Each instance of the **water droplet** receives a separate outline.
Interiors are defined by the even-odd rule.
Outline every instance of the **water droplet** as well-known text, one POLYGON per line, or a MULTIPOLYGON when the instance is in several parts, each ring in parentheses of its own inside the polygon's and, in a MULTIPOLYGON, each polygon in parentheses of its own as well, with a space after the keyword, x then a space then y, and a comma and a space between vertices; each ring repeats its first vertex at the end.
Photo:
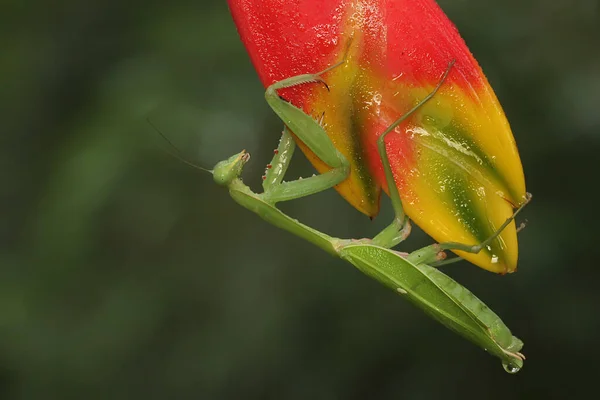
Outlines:
POLYGON ((496 255, 492 255, 491 259, 491 263, 493 264, 498 263, 499 259, 500 258, 496 255))
POLYGON ((381 93, 376 93, 373 97, 373 102, 378 105, 381 105, 382 96, 381 93))
POLYGON ((427 115, 422 118, 424 123, 427 124, 432 125, 436 125, 436 120, 433 116, 427 115))
POLYGON ((520 371, 521 368, 511 363, 503 363, 503 368, 504 366, 505 371, 511 374, 514 374, 520 371))

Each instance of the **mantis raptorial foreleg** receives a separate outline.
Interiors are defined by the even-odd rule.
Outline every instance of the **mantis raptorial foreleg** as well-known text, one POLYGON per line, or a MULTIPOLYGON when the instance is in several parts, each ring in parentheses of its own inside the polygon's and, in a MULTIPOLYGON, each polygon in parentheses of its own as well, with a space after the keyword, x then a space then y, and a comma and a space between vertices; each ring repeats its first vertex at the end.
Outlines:
MULTIPOLYGON (((273 110, 285 124, 284 137, 286 144, 289 140, 288 128, 324 162, 332 168, 331 170, 319 175, 299 180, 272 185, 270 182, 274 175, 267 173, 265 181, 270 181, 265 188, 265 198, 275 203, 295 199, 316 193, 332 187, 340 183, 347 178, 350 171, 350 165, 347 159, 337 150, 320 123, 297 107, 284 100, 277 94, 276 90, 309 83, 326 83, 320 78, 323 74, 345 63, 345 55, 343 60, 316 74, 308 74, 292 77, 275 83, 267 88, 265 95, 267 102, 273 110)), ((270 165, 287 166, 289 158, 279 157, 277 153, 270 165)))
POLYGON ((275 151, 273 158, 268 166, 263 179, 263 190, 267 192, 281 184, 293 155, 296 146, 293 138, 288 129, 284 126, 283 132, 277 149, 275 151))

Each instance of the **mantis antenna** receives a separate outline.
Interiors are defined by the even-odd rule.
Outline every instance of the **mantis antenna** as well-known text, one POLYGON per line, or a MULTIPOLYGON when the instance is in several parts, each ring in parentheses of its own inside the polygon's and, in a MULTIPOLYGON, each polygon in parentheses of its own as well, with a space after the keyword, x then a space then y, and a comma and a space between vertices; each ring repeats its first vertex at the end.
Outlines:
POLYGON ((188 160, 183 156, 181 152, 164 134, 150 119, 148 116, 146 119, 147 122, 158 134, 167 144, 169 148, 164 148, 165 151, 172 156, 182 162, 194 168, 208 173, 213 174, 213 170, 208 169, 200 166, 188 160))

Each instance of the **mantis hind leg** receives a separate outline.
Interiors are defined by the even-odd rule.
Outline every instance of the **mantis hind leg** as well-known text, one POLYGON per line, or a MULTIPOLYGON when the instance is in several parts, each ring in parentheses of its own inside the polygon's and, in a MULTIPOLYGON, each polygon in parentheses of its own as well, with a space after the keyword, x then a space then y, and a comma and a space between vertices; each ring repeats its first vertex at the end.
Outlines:
MULTIPOLYGON (((391 224, 376 236, 373 240, 374 244, 384 247, 391 248, 406 238, 410 232, 410 227, 408 219, 403 209, 399 191, 395 183, 385 144, 385 137, 421 107, 435 96, 447 78, 454 64, 454 59, 449 64, 437 85, 430 93, 410 110, 391 125, 380 135, 377 142, 379 154, 381 158, 394 210, 395 217, 391 224)), ((446 260, 444 250, 457 250, 476 254, 498 237, 501 233, 514 219, 517 215, 531 199, 531 194, 528 193, 524 203, 489 237, 479 244, 474 245, 452 242, 431 245, 410 254, 407 258, 416 264, 422 263, 439 266, 456 262, 463 258, 458 257, 446 260)))
POLYGON ((410 232, 410 225, 407 217, 403 209, 399 191, 395 183, 393 172, 390 163, 385 144, 385 137, 426 103, 434 97, 445 81, 455 62, 456 61, 452 60, 445 71, 435 88, 409 111, 399 118, 382 133, 377 141, 378 151, 382 161, 393 207, 395 215, 394 219, 390 225, 383 230, 373 239, 373 243, 383 247, 390 248, 395 246, 407 237, 410 232))
POLYGON ((459 256, 445 260, 444 250, 458 250, 476 254, 480 252, 484 247, 488 245, 501 234, 504 229, 512 222, 524 207, 530 202, 532 197, 528 192, 526 199, 502 225, 491 235, 486 239, 480 243, 475 245, 470 245, 453 242, 447 242, 431 245, 411 253, 407 258, 412 262, 416 264, 424 263, 433 266, 437 267, 454 263, 462 260, 463 258, 459 256))
MULTIPOLYGON (((527 193, 525 200, 503 224, 489 237, 482 242, 475 245, 471 245, 453 242, 447 242, 438 244, 442 250, 457 250, 475 254, 479 253, 484 247, 488 245, 499 236, 502 232, 515 218, 527 204, 531 201, 532 197, 531 193, 527 193)), ((449 263, 454 259, 448 260, 444 263, 449 263)))

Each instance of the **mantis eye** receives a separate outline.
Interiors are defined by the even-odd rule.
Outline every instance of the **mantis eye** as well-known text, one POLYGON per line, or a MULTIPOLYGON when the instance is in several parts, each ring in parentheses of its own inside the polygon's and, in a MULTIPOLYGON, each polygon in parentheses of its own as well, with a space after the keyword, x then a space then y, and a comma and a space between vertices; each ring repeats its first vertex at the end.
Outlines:
POLYGON ((216 183, 223 186, 227 186, 241 174, 244 165, 250 158, 250 154, 243 150, 243 151, 231 157, 216 164, 213 170, 213 178, 216 183))

